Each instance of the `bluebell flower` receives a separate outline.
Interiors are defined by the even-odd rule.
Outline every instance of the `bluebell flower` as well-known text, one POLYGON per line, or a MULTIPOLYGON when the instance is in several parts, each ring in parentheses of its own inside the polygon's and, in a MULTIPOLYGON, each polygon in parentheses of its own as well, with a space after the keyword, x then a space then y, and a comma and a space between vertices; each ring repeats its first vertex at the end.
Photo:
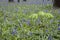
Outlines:
POLYGON ((48 37, 48 40, 52 40, 52 36, 50 34, 48 37))
POLYGON ((31 26, 30 21, 29 19, 26 23, 27 23, 27 25, 31 26))
POLYGON ((12 31, 12 35, 15 35, 17 32, 14 28, 12 31))
POLYGON ((45 31, 48 32, 48 30, 45 31))
POLYGON ((57 29, 60 30, 60 27, 57 29))

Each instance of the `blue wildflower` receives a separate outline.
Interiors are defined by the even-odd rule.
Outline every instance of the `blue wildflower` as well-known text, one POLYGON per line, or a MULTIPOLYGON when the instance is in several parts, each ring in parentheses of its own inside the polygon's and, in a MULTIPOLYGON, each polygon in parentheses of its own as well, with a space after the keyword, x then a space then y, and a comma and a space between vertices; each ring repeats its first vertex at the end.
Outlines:
POLYGON ((17 32, 14 28, 12 31, 12 35, 15 35, 17 32))
POLYGON ((28 23, 26 24, 30 26, 31 24, 30 25, 30 21, 29 19, 26 23, 28 23))
POLYGON ((48 37, 48 40, 52 40, 52 36, 50 34, 48 37))
POLYGON ((57 29, 60 30, 60 27, 57 29))
POLYGON ((48 30, 45 31, 48 32, 48 30))

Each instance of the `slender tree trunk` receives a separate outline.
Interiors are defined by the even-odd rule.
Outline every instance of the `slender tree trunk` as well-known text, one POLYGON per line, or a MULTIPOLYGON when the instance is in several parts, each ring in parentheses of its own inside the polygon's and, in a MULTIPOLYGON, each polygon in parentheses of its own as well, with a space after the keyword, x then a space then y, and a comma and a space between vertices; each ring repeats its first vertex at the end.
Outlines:
POLYGON ((17 1, 20 2, 20 0, 17 1))
POLYGON ((9 0, 9 2, 13 2, 13 0, 9 0))

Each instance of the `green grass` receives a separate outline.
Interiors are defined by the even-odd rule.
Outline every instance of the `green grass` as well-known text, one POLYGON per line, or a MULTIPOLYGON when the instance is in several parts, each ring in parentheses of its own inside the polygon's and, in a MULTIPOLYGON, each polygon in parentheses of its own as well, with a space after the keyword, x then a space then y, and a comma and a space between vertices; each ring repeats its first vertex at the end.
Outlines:
POLYGON ((59 25, 60 25, 59 19, 60 20, 60 14, 57 12, 57 10, 54 11, 52 10, 52 5, 46 5, 46 6, 42 6, 42 5, 27 5, 27 4, 26 5, 23 4, 23 5, 20 5, 20 4, 17 5, 17 4, 15 4, 14 5, 10 3, 7 5, 4 6, 4 5, 3 6, 0 6, 0 40, 60 40, 60 36, 59 35, 60 35, 60 28, 59 28, 59 25), (52 11, 53 11, 53 12, 52 11), (59 24, 59 25, 58 25, 59 24))

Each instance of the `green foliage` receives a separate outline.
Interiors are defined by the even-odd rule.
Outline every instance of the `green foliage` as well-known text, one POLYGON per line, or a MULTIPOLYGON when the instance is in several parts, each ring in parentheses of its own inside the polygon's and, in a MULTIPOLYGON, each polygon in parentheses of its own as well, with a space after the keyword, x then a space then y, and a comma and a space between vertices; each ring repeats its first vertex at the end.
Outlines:
POLYGON ((0 10, 0 40, 60 40, 60 36, 59 35, 60 35, 60 30, 58 24, 60 24, 60 22, 58 20, 60 20, 60 17, 59 14, 57 12, 54 12, 54 14, 50 12, 52 10, 50 9, 51 7, 50 5, 47 5, 46 7, 42 7, 40 5, 11 5, 11 6, 8 5, 7 7, 0 7, 2 9, 0 10), (49 10, 49 12, 45 12, 43 10, 45 10, 45 8, 49 10), (49 7, 47 8, 47 7, 49 7), (3 10, 4 9, 4 10, 3 10))
POLYGON ((48 19, 55 17, 50 13, 46 13, 42 11, 39 12, 35 14, 33 14, 30 16, 29 17, 33 19, 35 18, 36 19, 39 17, 37 16, 44 18, 50 18, 48 19))

